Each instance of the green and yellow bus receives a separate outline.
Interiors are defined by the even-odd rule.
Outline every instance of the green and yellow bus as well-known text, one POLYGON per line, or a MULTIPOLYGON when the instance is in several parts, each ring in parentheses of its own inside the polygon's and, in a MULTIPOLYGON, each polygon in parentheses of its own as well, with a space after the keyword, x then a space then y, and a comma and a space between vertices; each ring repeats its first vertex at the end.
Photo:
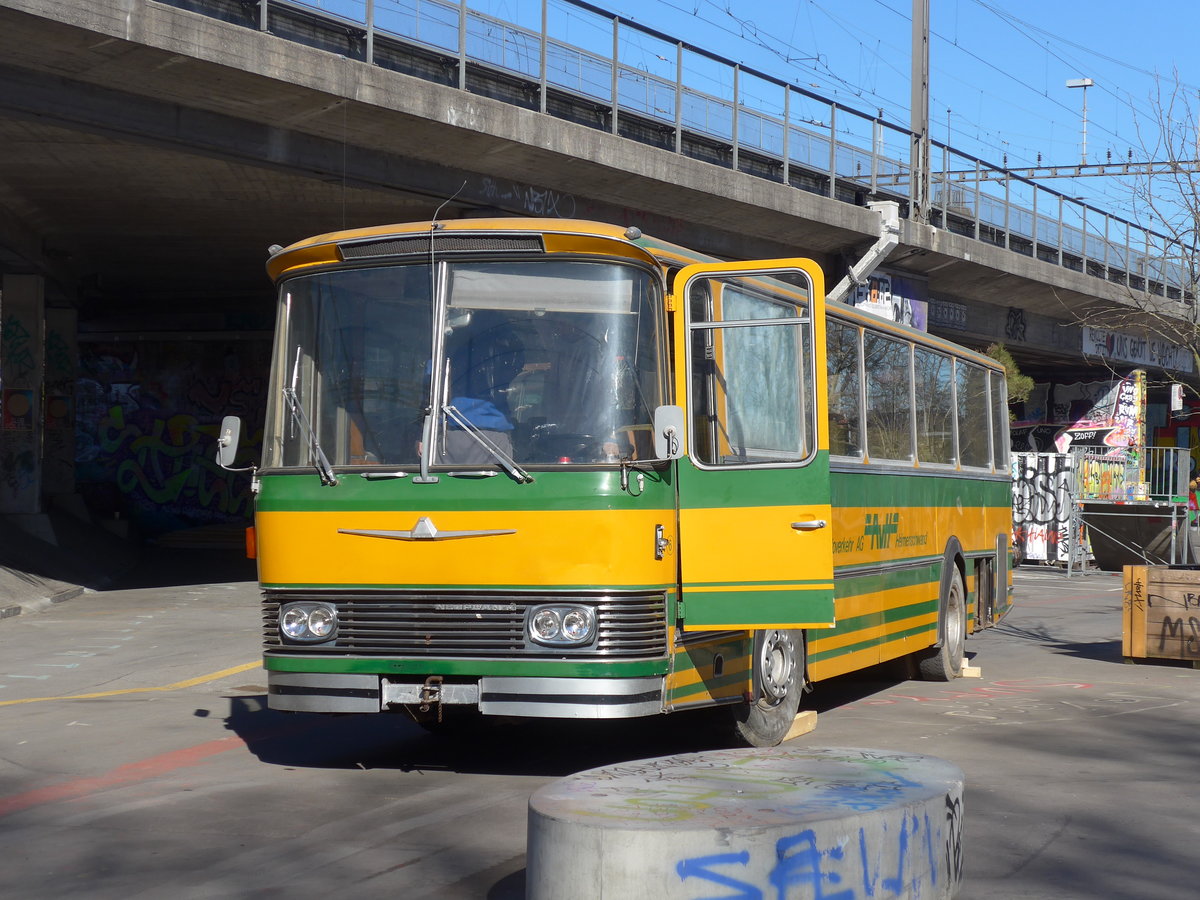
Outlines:
MULTIPOLYGON (((840 304, 825 306, 822 270, 804 258, 722 263, 620 226, 572 220, 473 219, 346 230, 274 249, 267 268, 278 286, 279 311, 253 533, 263 597, 264 655, 271 709, 319 713, 406 712, 431 725, 464 715, 588 718, 637 717, 711 706, 727 706, 735 736, 752 745, 773 746, 786 734, 811 683, 893 659, 909 658, 930 678, 959 676, 968 634, 998 621, 1011 604, 1010 478, 1004 371, 983 355, 840 304)), ((217 457, 231 464, 240 424, 228 418, 217 457)))

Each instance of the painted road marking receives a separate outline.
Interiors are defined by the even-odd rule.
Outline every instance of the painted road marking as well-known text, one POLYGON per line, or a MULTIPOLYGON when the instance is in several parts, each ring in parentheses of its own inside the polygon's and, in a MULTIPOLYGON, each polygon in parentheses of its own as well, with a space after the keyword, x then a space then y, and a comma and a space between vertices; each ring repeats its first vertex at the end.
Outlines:
POLYGON ((0 817, 46 803, 80 798, 104 789, 141 781, 167 773, 183 767, 197 765, 209 757, 244 745, 240 737, 230 736, 182 750, 167 753, 121 766, 101 776, 76 779, 0 799, 0 817))
MULTIPOLYGON (((258 661, 229 668, 205 675, 167 685, 138 688, 123 689, 71 695, 40 697, 0 701, 0 706, 52 701, 88 699, 147 692, 163 692, 184 689, 244 672, 262 666, 258 661)), ((26 677, 45 678, 50 676, 13 676, 8 677, 26 677)))
MULTIPOLYGON (((222 738, 125 764, 99 776, 75 778, 61 783, 0 798, 0 818, 43 804, 67 800, 77 800, 108 789, 141 782, 167 775, 182 768, 197 766, 216 755, 247 746, 247 742, 293 737, 324 726, 325 720, 290 722, 281 727, 248 737, 235 735, 222 738)), ((231 674, 251 668, 254 664, 236 667, 214 675, 231 674)), ((178 684, 185 685, 211 680, 211 675, 178 684)))

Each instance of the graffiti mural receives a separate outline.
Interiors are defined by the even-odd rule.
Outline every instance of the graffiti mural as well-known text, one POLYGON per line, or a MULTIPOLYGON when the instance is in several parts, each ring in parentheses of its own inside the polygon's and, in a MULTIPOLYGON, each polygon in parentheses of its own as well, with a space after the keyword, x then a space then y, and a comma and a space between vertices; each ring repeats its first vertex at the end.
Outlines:
POLYGON ((848 304, 873 313, 883 318, 923 330, 928 330, 929 307, 927 283, 893 274, 880 271, 869 277, 865 283, 854 288, 846 300, 848 304))
POLYGON ((1073 460, 1069 454, 1037 453, 1014 453, 1012 459, 1013 481, 1013 522, 1014 544, 1019 558, 1027 561, 1064 562, 1068 559, 1072 509, 1073 460))
POLYGON ((201 525, 249 520, 253 510, 248 476, 224 471, 212 461, 221 417, 232 414, 243 418, 242 458, 257 462, 261 445, 269 346, 266 340, 169 342, 134 341, 85 343, 80 346, 80 377, 76 385, 76 475, 80 490, 95 515, 121 515, 132 520, 143 535, 150 536, 201 525))
POLYGON ((1034 392, 1026 403, 1024 417, 1011 428, 1012 450, 1017 451, 1067 452, 1071 447, 1096 446, 1118 449, 1141 446, 1145 439, 1145 375, 1139 371, 1118 381, 1036 385, 1034 392))

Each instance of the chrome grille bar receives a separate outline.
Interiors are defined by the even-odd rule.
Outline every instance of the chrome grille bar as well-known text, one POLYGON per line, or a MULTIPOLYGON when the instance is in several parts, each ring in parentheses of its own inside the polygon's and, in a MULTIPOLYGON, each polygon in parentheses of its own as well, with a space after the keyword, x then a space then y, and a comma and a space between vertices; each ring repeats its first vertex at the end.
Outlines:
POLYGON ((292 654, 427 657, 468 657, 489 656, 505 658, 560 656, 581 659, 660 657, 666 653, 667 620, 665 598, 663 594, 597 595, 505 595, 415 594, 387 591, 342 591, 269 589, 264 592, 263 622, 265 650, 292 654), (526 641, 524 623, 528 608, 549 603, 590 605, 596 612, 597 636, 591 645, 579 648, 546 647, 526 641), (328 644, 284 644, 277 629, 280 604, 301 600, 318 600, 335 604, 339 612, 338 639, 328 644))

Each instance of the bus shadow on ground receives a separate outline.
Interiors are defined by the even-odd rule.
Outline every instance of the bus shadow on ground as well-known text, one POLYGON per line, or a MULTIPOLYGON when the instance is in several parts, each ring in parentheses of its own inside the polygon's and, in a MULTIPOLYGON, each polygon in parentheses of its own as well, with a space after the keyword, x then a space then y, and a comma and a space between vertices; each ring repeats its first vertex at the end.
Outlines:
MULTIPOLYGON (((728 710, 710 709, 631 719, 603 720, 484 718, 451 719, 427 727, 416 723, 403 713, 329 715, 279 712, 268 709, 266 695, 230 696, 226 727, 241 738, 260 761, 277 766, 341 769, 359 768, 561 777, 586 769, 630 761, 734 746, 728 710)), ((801 708, 823 712, 864 699, 904 681, 888 666, 881 666, 824 682, 802 700, 801 708)))
POLYGON ((232 696, 225 727, 240 737, 259 760, 270 765, 310 768, 351 769, 356 768, 561 777, 585 769, 627 761, 730 746, 718 714, 711 710, 629 720, 587 721, 576 720, 487 718, 426 729, 401 713, 329 715, 278 712, 267 709, 266 695, 232 696))

